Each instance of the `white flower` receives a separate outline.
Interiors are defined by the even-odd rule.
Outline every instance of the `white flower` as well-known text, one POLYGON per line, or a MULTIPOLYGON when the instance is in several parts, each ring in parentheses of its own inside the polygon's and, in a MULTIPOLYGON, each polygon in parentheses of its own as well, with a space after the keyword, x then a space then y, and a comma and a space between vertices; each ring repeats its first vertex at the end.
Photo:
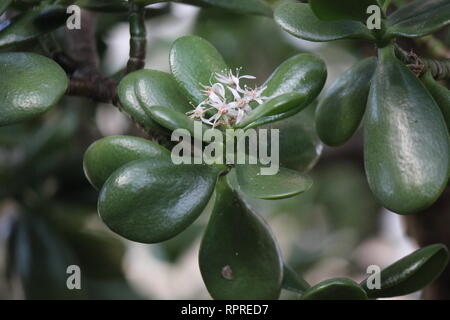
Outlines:
POLYGON ((268 87, 260 87, 262 88, 257 88, 249 90, 246 89, 245 92, 243 92, 246 97, 251 101, 255 101, 259 104, 265 103, 263 102, 268 99, 270 98, 268 97, 263 97, 262 94, 266 89, 268 87))
POLYGON ((241 122, 252 110, 250 103, 254 102, 261 105, 268 98, 261 95, 266 87, 250 89, 245 85, 243 89, 240 83, 241 79, 248 79, 252 80, 257 79, 253 76, 247 75, 239 76, 240 69, 236 69, 236 75, 230 70, 223 71, 219 73, 214 73, 211 78, 215 77, 218 82, 208 86, 202 85, 205 99, 192 110, 187 113, 191 118, 200 120, 205 123, 214 127, 221 125, 225 125, 230 127, 241 122), (210 118, 205 117, 209 111, 216 111, 210 118))
POLYGON ((233 75, 232 71, 230 70, 229 70, 224 73, 215 73, 216 80, 226 85, 230 86, 234 86, 239 91, 241 90, 240 85, 240 80, 243 79, 247 79, 254 80, 257 78, 256 77, 249 75, 239 76, 239 73, 241 69, 236 69, 236 75, 233 75))

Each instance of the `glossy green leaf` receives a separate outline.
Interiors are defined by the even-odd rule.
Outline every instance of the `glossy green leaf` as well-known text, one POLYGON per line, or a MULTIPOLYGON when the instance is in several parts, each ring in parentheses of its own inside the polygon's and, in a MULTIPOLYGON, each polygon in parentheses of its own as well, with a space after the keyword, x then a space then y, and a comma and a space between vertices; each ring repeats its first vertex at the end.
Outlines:
POLYGON ((12 2, 14 0, 3 0, 1 4, 0 2, 0 17, 3 14, 12 2))
POLYGON ((40 36, 54 30, 65 23, 67 17, 65 8, 59 6, 51 6, 43 8, 36 8, 28 11, 12 19, 6 28, 0 30, 0 49, 10 49, 21 46, 30 42, 36 39, 40 36))
POLYGON ((364 290, 355 282, 350 279, 344 278, 334 278, 318 283, 303 293, 300 299, 303 300, 366 300, 367 296, 364 290))
POLYGON ((170 63, 171 71, 183 90, 185 94, 193 104, 198 104, 205 99, 203 92, 204 88, 203 85, 210 85, 212 78, 213 80, 214 73, 226 70, 227 66, 218 51, 207 41, 197 36, 185 36, 176 40, 171 48, 170 57, 170 63))
POLYGON ((14 268, 21 280, 24 294, 26 299, 80 299, 85 298, 86 291, 80 290, 68 290, 66 285, 68 276, 66 272, 69 265, 79 265, 79 261, 72 251, 63 240, 51 230, 44 221, 37 217, 37 213, 21 212, 20 219, 16 226, 12 240, 12 261, 14 268))
POLYGON ((216 7, 229 10, 237 13, 248 14, 254 14, 258 15, 271 16, 272 12, 271 7, 262 0, 200 0, 174 0, 178 2, 195 5, 199 6, 216 7))
POLYGON ((139 70, 128 75, 119 83, 118 90, 118 94, 122 107, 134 118, 150 129, 161 130, 159 126, 152 120, 146 111, 153 106, 164 106, 168 108, 182 112, 186 112, 192 109, 188 102, 181 92, 177 83, 171 75, 160 71, 152 70, 139 70))
POLYGON ((237 165, 236 168, 237 180, 241 189, 247 196, 262 199, 279 199, 288 198, 297 195, 306 191, 311 187, 313 182, 311 178, 294 170, 283 168, 279 168, 278 174, 272 175, 262 175, 261 172, 262 167, 258 165, 237 165))
POLYGON ((68 84, 68 79, 63 69, 50 59, 33 53, 0 53, 0 90, 2 93, 0 96, 0 125, 8 125, 33 118, 43 113, 56 104, 66 91, 68 84))
POLYGON ((255 126, 259 126, 265 123, 275 122, 292 116, 308 105, 318 96, 324 85, 327 77, 327 71, 326 66, 323 60, 311 54, 299 54, 283 62, 272 74, 262 86, 267 88, 261 93, 267 97, 275 97, 283 94, 295 92, 305 97, 304 102, 294 109, 285 113, 267 117, 255 122, 255 126))
POLYGON ((377 63, 376 58, 372 57, 363 60, 356 64, 339 76, 327 91, 318 106, 316 114, 316 126, 319 137, 326 144, 332 146, 337 146, 343 144, 350 139, 358 128, 365 112, 370 86, 370 82, 376 68, 377 63))
POLYGON ((421 37, 435 32, 450 24, 450 2, 447 0, 429 0, 425 1, 421 0, 417 0, 396 11, 388 17, 387 24, 387 37, 391 37, 401 36, 414 38, 417 37, 421 37))
POLYGON ((369 15, 366 13, 369 6, 374 5, 378 5, 377 0, 338 0, 340 1, 332 0, 310 0, 309 2, 312 10, 317 17, 322 20, 328 21, 347 20, 355 20, 360 21, 365 23, 369 15))
POLYGON ((435 80, 434 79, 430 72, 427 72, 420 78, 427 89, 431 94, 438 105, 442 113, 446 123, 448 129, 450 130, 450 90, 435 80))
MULTIPOLYGON (((313 104, 300 113, 285 119, 259 128, 268 130, 270 138, 270 129, 279 129, 279 134, 280 166, 302 172, 310 170, 317 162, 323 150, 323 146, 316 133, 314 117, 315 105, 313 104)), ((271 147, 270 141, 269 143, 269 151, 271 147)))
POLYGON ((273 122, 272 118, 273 119, 279 120, 281 115, 286 115, 294 110, 297 112, 306 107, 307 97, 294 92, 295 93, 286 93, 271 99, 260 105, 251 111, 246 118, 245 118, 235 127, 239 128, 243 128, 247 129, 256 127, 268 123, 273 122))
POLYGON ((83 166, 85 174, 89 181, 96 189, 100 189, 104 183, 115 170, 132 161, 142 159, 153 159, 157 158, 160 161, 170 162, 170 154, 168 150, 157 144, 148 140, 142 138, 127 136, 110 136, 98 140, 91 145, 85 153, 83 161, 83 166))
POLYGON ((267 88, 262 93, 263 96, 277 96, 282 94, 294 92, 308 96, 308 104, 316 98, 324 86, 327 76, 327 71, 325 63, 322 59, 311 54, 307 54, 303 53, 292 57, 283 62, 271 75, 262 86, 267 88))
MULTIPOLYGON (((184 113, 173 110, 166 107, 158 106, 154 106, 146 110, 148 114, 155 122, 164 127, 173 131, 177 129, 184 129, 188 130, 191 135, 195 138, 195 124, 197 124, 199 128, 202 128, 202 134, 207 130, 212 128, 205 125, 201 122, 192 119, 184 113)), ((218 129, 217 131, 219 134, 220 132, 218 129)), ((198 138, 204 138, 203 137, 198 138)))
POLYGON ((320 42, 337 40, 342 39, 363 39, 372 41, 376 40, 363 23, 355 21, 323 21, 318 19, 314 14, 308 4, 286 2, 279 5, 275 10, 274 16, 276 22, 287 32, 295 36, 306 40, 320 42))
POLYGON ((218 171, 211 167, 200 165, 177 165, 167 162, 158 161, 152 160, 138 160, 130 163, 116 170, 108 179, 103 186, 99 196, 98 205, 98 211, 101 218, 111 230, 130 240, 145 243, 155 243, 170 239, 188 227, 202 213, 213 193, 216 182, 218 171))
POLYGON ((276 243, 270 231, 261 218, 253 213, 239 197, 228 185, 224 177, 217 185, 214 209, 200 247, 199 260, 200 270, 205 284, 210 294, 214 299, 253 300, 260 300, 277 299, 280 295, 283 273, 283 263, 276 243))
POLYGON ((310 288, 310 285, 293 270, 288 266, 289 265, 284 264, 283 271, 283 278, 282 287, 287 290, 299 293, 303 293, 304 292, 310 288))
POLYGON ((408 255, 382 270, 379 276, 381 280, 380 289, 368 289, 368 278, 361 283, 369 298, 378 298, 399 296, 409 294, 418 291, 435 280, 442 272, 445 268, 448 262, 449 256, 447 248, 441 244, 434 244, 416 251, 408 255))
POLYGON ((372 191, 385 207, 392 211, 402 214, 407 214, 419 211, 431 205, 440 195, 444 189, 448 180, 449 170, 449 138, 444 119, 436 103, 417 77, 402 63, 395 58, 393 47, 388 47, 380 50, 381 59, 372 82, 364 125, 365 132, 364 153, 366 174, 372 191))

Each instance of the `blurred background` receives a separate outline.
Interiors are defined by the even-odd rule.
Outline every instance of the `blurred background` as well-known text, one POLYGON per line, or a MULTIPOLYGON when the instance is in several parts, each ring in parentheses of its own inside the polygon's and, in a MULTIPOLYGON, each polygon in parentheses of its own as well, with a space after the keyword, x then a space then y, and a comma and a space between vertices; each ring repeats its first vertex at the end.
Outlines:
MULTIPOLYGON (((137 244, 118 237, 104 226, 96 212, 97 191, 87 182, 82 169, 82 157, 87 147, 100 137, 119 134, 143 135, 128 118, 111 105, 94 103, 84 98, 66 97, 59 106, 39 119, 19 125, 0 128, 0 299, 210 299, 201 278, 197 260, 200 240, 209 216, 209 209, 188 229, 170 241, 156 245, 137 244), (72 264, 80 265, 82 275, 82 290, 69 291, 66 287, 66 267, 72 264)), ((315 135, 313 119, 314 105, 297 116, 303 124, 302 131, 290 131, 305 149, 309 163, 318 161, 311 173, 315 184, 309 192, 287 200, 267 201, 248 200, 262 215, 273 229, 287 263, 312 284, 333 277, 352 277, 356 282, 366 278, 366 267, 373 264, 384 267, 417 248, 415 241, 407 236, 402 218, 381 208, 371 194, 365 178, 362 155, 362 138, 360 132, 343 147, 333 149, 322 146, 315 135), (307 143, 301 144, 305 134, 310 138, 307 143)), ((169 71, 168 56, 171 43, 180 36, 194 33, 207 39, 217 47, 231 68, 242 67, 242 73, 254 75, 261 84, 281 62, 297 53, 308 52, 322 57, 327 62, 328 76, 327 86, 341 73, 361 58, 374 53, 372 47, 361 42, 343 41, 321 44, 302 41, 285 34, 270 18, 238 15, 214 9, 205 9, 179 4, 167 6, 152 5, 153 14, 148 19, 148 54, 146 68, 169 71)), ((104 14, 98 17, 97 42, 104 74, 112 75, 123 69, 128 58, 128 26, 126 14, 104 14)), ((281 299, 295 299, 295 294, 283 291, 281 299)), ((446 29, 445 39, 449 41, 450 33, 446 29)), ((420 296, 415 294, 404 298, 414 299, 420 296)))

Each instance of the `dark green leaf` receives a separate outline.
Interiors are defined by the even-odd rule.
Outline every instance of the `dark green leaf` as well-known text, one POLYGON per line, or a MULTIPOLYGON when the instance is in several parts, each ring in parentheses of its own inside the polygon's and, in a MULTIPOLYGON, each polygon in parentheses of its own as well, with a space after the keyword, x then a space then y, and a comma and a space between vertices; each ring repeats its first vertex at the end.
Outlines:
POLYGON ((263 124, 281 120, 281 119, 290 117, 300 111, 309 104, 318 96, 324 85, 327 77, 327 73, 326 66, 323 60, 311 54, 299 54, 283 62, 272 74, 262 86, 266 88, 262 94, 267 97, 275 97, 283 94, 295 92, 305 97, 304 102, 292 110, 282 114, 266 117, 255 123, 255 127, 263 124))
POLYGON ((430 72, 426 72, 421 78, 422 82, 431 94, 438 105, 442 113, 446 123, 448 129, 450 130, 450 90, 438 82, 434 79, 430 72))
POLYGON ((283 168, 279 168, 279 172, 275 175, 262 175, 261 172, 262 167, 258 165, 237 165, 236 168, 237 180, 242 191, 249 197, 264 199, 281 199, 291 197, 307 191, 311 187, 313 182, 311 178, 294 170, 283 168))
POLYGON ((160 71, 152 70, 139 70, 128 75, 119 83, 118 90, 118 95, 123 108, 134 118, 150 129, 157 130, 161 130, 159 126, 150 118, 146 111, 153 106, 164 106, 168 108, 182 112, 188 112, 191 108, 187 100, 181 93, 180 88, 177 83, 171 75, 160 71))
POLYGON ((109 136, 96 141, 88 148, 84 156, 83 162, 84 172, 90 183, 99 190, 112 173, 122 166, 132 161, 142 159, 153 159, 168 162, 170 161, 170 154, 168 150, 153 142, 141 138, 128 136, 109 136))
POLYGON ((43 8, 36 8, 28 11, 12 19, 9 25, 3 29, 0 30, 0 49, 11 49, 17 47, 19 47, 36 39, 40 36, 54 30, 65 23, 67 17, 65 8, 59 6, 51 6, 43 8))
POLYGON ((412 293, 421 289, 435 280, 442 272, 446 266, 449 258, 447 248, 441 244, 434 244, 420 249, 401 259, 381 271, 380 276, 381 280, 380 289, 369 289, 367 279, 361 283, 369 298, 376 298, 400 296, 412 293))
POLYGON ((332 0, 310 0, 309 2, 312 9, 315 14, 319 19, 327 21, 346 20, 355 20, 360 21, 365 23, 368 17, 367 8, 372 5, 378 5, 377 0, 338 0, 340 1, 332 0))
POLYGON ((261 218, 250 211, 235 192, 231 190, 224 177, 219 181, 216 191, 216 199, 213 211, 201 245, 199 259, 200 270, 206 286, 211 296, 215 299, 243 299, 256 300, 277 299, 280 293, 283 274, 283 265, 279 251, 270 231, 261 218))
MULTIPOLYGON (((146 110, 148 114, 155 122, 164 127, 173 131, 177 129, 184 129, 188 130, 190 134, 194 137, 196 136, 195 131, 195 124, 197 124, 199 128, 202 128, 202 134, 207 130, 212 128, 205 125, 202 122, 194 120, 189 117, 184 113, 179 112, 175 110, 170 109, 166 107, 154 106, 146 110)), ((217 130, 218 134, 222 131, 217 130)), ((198 138, 203 138, 203 136, 198 138)))
POLYGON ((190 98, 192 103, 198 104, 206 98, 203 94, 204 86, 210 85, 211 81, 214 77, 214 73, 224 71, 227 67, 222 57, 212 45, 207 41, 197 36, 186 36, 178 39, 173 44, 170 54, 170 64, 173 75, 183 89, 186 96, 190 98))
POLYGON ((387 24, 388 24, 387 37, 391 37, 401 36, 414 38, 417 37, 421 37, 435 32, 450 24, 450 2, 447 0, 429 0, 425 1, 421 0, 417 0, 401 8, 388 17, 387 24))
POLYGON ((151 160, 136 160, 116 170, 104 184, 100 193, 98 204, 98 213, 109 228, 120 235, 130 240, 145 243, 155 243, 170 239, 185 229, 200 215, 210 199, 216 183, 218 171, 211 167, 200 165, 176 165, 166 162, 151 160))
POLYGON ((303 293, 300 299, 303 300, 366 300, 367 296, 365 292, 358 284, 351 280, 346 278, 334 278, 322 282, 312 287, 303 293))
POLYGON ((268 123, 273 122, 273 119, 279 120, 281 115, 287 115, 295 109, 296 113, 307 106, 307 97, 294 92, 292 93, 288 93, 277 96, 260 105, 249 113, 247 117, 237 125, 234 127, 248 129, 263 125, 268 123))
POLYGON ((320 42, 337 40, 342 39, 362 39, 374 41, 375 39, 369 30, 361 22, 353 21, 331 21, 331 22, 319 20, 314 14, 308 4, 296 3, 291 3, 287 2, 280 5, 274 11, 275 21, 286 31, 295 36, 306 40, 320 42))
POLYGON ((288 266, 284 263, 283 274, 283 278, 282 287, 287 290, 292 291, 299 293, 302 293, 310 288, 310 285, 293 270, 288 266))
POLYGON ((368 181, 372 191, 385 207, 400 214, 407 214, 419 211, 431 205, 440 195, 447 184, 449 172, 449 138, 444 119, 436 103, 420 81, 405 65, 395 58, 393 47, 388 47, 380 50, 380 60, 374 77, 372 81, 364 123, 365 136, 364 149, 365 165, 368 181))
POLYGON ((323 99, 319 103, 316 114, 316 125, 318 134, 321 140, 328 145, 333 146, 341 145, 350 139, 358 128, 365 112, 370 86, 370 82, 377 65, 376 58, 367 58, 356 64, 341 75, 336 80, 326 92, 323 99))
POLYGON ((324 61, 320 58, 310 54, 300 54, 290 58, 282 63, 272 74, 262 86, 267 88, 262 93, 263 96, 277 96, 282 94, 294 92, 308 96, 308 104, 312 102, 318 95, 324 86, 327 76, 327 70, 324 61))
POLYGON ((66 91, 68 84, 68 80, 64 70, 51 60, 45 57, 31 53, 0 53, 0 93, 0 125, 8 125, 33 118, 43 113, 56 104, 66 91))

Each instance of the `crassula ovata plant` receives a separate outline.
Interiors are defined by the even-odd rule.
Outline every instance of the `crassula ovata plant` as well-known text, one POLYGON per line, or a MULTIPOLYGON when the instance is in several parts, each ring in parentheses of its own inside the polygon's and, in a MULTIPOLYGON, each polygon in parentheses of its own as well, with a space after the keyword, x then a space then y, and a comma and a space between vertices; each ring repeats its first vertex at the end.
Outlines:
MULTIPOLYGON (((295 1, 234 0, 162 1, 141 0, 9 1, 0 3, 0 14, 13 12, 0 25, 0 126, 9 126, 36 119, 60 103, 64 95, 78 95, 115 105, 147 134, 147 138, 125 135, 103 137, 92 143, 84 152, 83 165, 85 176, 98 192, 97 210, 100 218, 111 231, 128 240, 148 244, 164 242, 182 233, 203 214, 210 214, 199 251, 199 267, 206 288, 213 299, 278 299, 282 289, 293 291, 303 300, 334 299, 373 299, 406 295, 421 289, 437 278, 448 264, 448 252, 444 244, 433 244, 419 249, 382 270, 380 274, 381 286, 373 289, 370 277, 359 283, 347 278, 333 278, 311 285, 286 264, 269 226, 251 205, 249 199, 277 200, 293 197, 308 191, 314 181, 308 174, 321 155, 322 145, 338 146, 347 142, 363 123, 365 171, 370 188, 383 207, 400 214, 413 214, 432 205, 447 187, 450 171, 450 97, 449 90, 436 80, 450 78, 449 60, 423 59, 402 49, 397 43, 398 37, 415 38, 432 34, 450 24, 450 2, 446 0, 415 1, 388 15, 390 1, 364 0, 311 0, 307 3, 295 1), (245 66, 229 66, 216 48, 206 40, 196 35, 183 36, 173 42, 169 55, 170 73, 145 68, 146 46, 145 14, 150 4, 178 2, 273 18, 282 29, 301 39, 322 42, 344 39, 360 39, 377 46, 377 56, 362 59, 342 75, 320 96, 327 78, 326 62, 310 53, 297 54, 282 62, 265 81, 248 74, 245 66), (55 36, 68 17, 66 7, 74 4, 89 11, 127 15, 130 28, 130 52, 127 66, 112 78, 104 76, 94 61, 85 70, 66 57, 55 36), (236 140, 249 148, 253 145, 244 139, 254 134, 267 137, 271 131, 269 147, 276 145, 276 170, 266 175, 270 163, 252 162, 249 154, 244 154, 251 163, 240 162, 229 146, 236 140), (370 5, 381 9, 380 28, 369 29, 366 25, 370 5), (173 155, 181 140, 188 143, 182 149, 184 159, 190 159, 192 163, 176 163, 173 155), (211 135, 197 136, 197 129, 204 131, 213 130, 211 135), (194 140, 184 140, 187 136, 194 136, 194 140), (206 151, 210 156, 200 159, 206 151)), ((41 135, 57 140, 57 131, 41 135)), ((23 225, 33 220, 28 213, 23 216, 23 225)), ((20 255, 17 243, 12 251, 20 255)), ((19 235, 28 228, 17 228, 19 235)))

